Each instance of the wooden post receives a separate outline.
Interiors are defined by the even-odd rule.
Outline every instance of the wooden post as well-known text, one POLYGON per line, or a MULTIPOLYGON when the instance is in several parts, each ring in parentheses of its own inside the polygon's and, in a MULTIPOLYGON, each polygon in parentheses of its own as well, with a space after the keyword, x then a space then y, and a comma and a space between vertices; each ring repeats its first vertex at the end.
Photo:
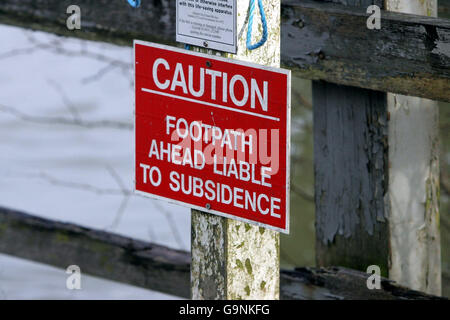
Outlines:
MULTIPOLYGON (((315 81, 313 85, 314 120, 315 201, 316 205, 316 261, 318 266, 340 265, 365 271, 369 265, 377 265, 381 268, 382 274, 413 288, 436 294, 440 294, 440 272, 438 214, 437 108, 434 104, 415 98, 404 98, 389 95, 389 103, 385 93, 315 81)), ((334 1, 342 3, 367 7, 372 4, 383 5, 382 1, 364 0, 334 1)), ((429 3, 433 1, 403 0, 386 1, 389 9, 393 3, 429 3)), ((424 39, 424 45, 433 45, 433 30, 429 30, 429 39, 424 39)), ((368 29, 363 32, 378 32, 368 29)), ((323 51, 325 59, 328 52, 323 51)))
MULTIPOLYGON (((388 94, 388 109, 390 114, 389 133, 389 181, 390 231, 391 263, 389 270, 389 277, 401 284, 416 290, 441 295, 441 268, 439 214, 439 115, 437 103, 430 100, 393 94, 388 94)), ((386 0, 386 10, 437 17, 437 0, 386 0)), ((434 41, 438 35, 431 29, 427 31, 429 39, 424 39, 426 45, 433 46, 434 41)))
MULTIPOLYGON (((192 209, 191 230, 191 251, 192 255, 191 274, 191 293, 192 299, 279 299, 280 266, 279 261, 279 233, 274 231, 253 226, 241 222, 212 215, 198 211, 192 209)), ((236 55, 229 55, 229 57, 269 66, 280 67, 280 0, 264 0, 264 6, 267 19, 269 37, 266 43, 261 47, 252 51, 246 50, 246 31, 238 40, 238 51, 236 55)), ((238 0, 237 5, 237 30, 246 29, 246 16, 250 2, 238 0)), ((254 42, 261 38, 262 27, 255 25, 260 23, 259 10, 255 10, 259 13, 254 18, 254 42)))

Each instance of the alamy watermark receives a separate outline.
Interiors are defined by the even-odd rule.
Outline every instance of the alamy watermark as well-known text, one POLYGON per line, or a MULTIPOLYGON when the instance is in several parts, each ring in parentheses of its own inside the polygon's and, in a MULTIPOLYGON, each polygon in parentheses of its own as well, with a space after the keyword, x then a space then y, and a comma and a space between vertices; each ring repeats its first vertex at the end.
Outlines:
POLYGON ((67 267, 66 272, 68 274, 70 274, 67 279, 66 282, 66 288, 70 290, 81 290, 81 270, 79 266, 75 265, 71 265, 67 267))
POLYGON ((368 278, 366 283, 369 290, 377 289, 381 289, 381 271, 379 266, 375 265, 370 265, 367 269, 367 273, 371 275, 368 278))
POLYGON ((376 29, 377 30, 381 29, 381 10, 379 6, 375 5, 370 5, 367 9, 366 13, 371 14, 367 20, 366 24, 368 29, 372 30, 376 29))
POLYGON ((80 30, 81 28, 81 10, 79 6, 77 5, 71 5, 67 7, 66 13, 71 15, 67 18, 66 23, 66 25, 69 30, 80 30))

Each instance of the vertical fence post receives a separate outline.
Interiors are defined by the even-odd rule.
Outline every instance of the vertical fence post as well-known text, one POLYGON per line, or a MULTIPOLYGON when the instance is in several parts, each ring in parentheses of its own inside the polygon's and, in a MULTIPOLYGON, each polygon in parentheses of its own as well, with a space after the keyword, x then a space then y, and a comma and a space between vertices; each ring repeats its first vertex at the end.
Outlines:
MULTIPOLYGON (((278 232, 249 225, 241 222, 204 213, 196 210, 191 210, 191 253, 192 257, 191 272, 191 299, 279 299, 279 249, 280 241, 278 232)), ((241 32, 242 36, 238 40, 238 51, 236 55, 230 55, 231 58, 238 59, 270 66, 279 67, 280 63, 280 0, 263 0, 266 15, 269 35, 266 43, 261 47, 252 51, 246 50, 246 32, 241 32)), ((237 5, 237 30, 240 31, 245 25, 249 5, 249 1, 238 0, 237 5)), ((254 37, 253 43, 261 38, 261 28, 253 25, 254 37)), ((254 24, 259 23, 259 13, 255 13, 254 24)))
MULTIPOLYGON (((314 154, 316 221, 316 265, 321 266, 342 266, 365 271, 369 265, 378 265, 383 275, 388 276, 388 262, 389 250, 387 212, 385 201, 387 192, 388 118, 385 93, 364 89, 321 82, 313 82, 314 154)), ((333 0, 344 5, 367 7, 373 4, 383 7, 383 1, 363 0, 333 0)), ((368 30, 365 24, 354 28, 363 28, 359 32, 376 32, 376 30, 368 30)), ((323 53, 326 60, 326 49, 323 53)))
MULTIPOLYGON (((436 106, 421 99, 389 96, 389 105, 386 93, 320 82, 313 82, 314 122, 315 199, 316 207, 316 261, 318 266, 340 265, 365 271, 369 265, 378 265, 384 275, 412 288, 436 294, 440 294, 440 264, 438 218, 438 190, 437 111, 436 106)), ((383 0, 333 0, 342 4, 368 7, 373 4, 383 7, 383 0)), ((417 0, 393 1, 387 0, 388 9, 393 3, 429 3, 433 0, 417 0)), ((424 45, 432 44, 433 30, 429 30, 429 39, 424 39, 424 45)), ((364 30, 369 33, 378 30, 364 30)), ((366 28, 362 25, 354 27, 366 28)))
MULTIPOLYGON (((391 210, 390 215, 390 233, 391 263, 389 271, 390 278, 408 287, 429 293, 441 295, 441 266, 440 245, 439 212, 439 112, 437 103, 430 100, 393 94, 388 94, 388 109, 390 114, 389 133, 389 202, 391 210)), ((386 0, 386 10, 437 17, 437 0, 386 0)), ((428 39, 423 39, 425 45, 433 46, 434 40, 439 36, 431 29, 426 31, 428 39)))

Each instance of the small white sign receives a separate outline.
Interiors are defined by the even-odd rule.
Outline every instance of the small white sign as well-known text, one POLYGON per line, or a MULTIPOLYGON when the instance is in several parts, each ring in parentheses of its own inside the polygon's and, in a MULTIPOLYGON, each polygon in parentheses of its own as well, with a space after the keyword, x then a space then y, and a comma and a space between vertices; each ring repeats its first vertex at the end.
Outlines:
POLYGON ((236 53, 237 44, 236 29, 236 0, 177 0, 177 4, 176 11, 177 15, 176 34, 176 41, 201 47, 233 53, 236 53))

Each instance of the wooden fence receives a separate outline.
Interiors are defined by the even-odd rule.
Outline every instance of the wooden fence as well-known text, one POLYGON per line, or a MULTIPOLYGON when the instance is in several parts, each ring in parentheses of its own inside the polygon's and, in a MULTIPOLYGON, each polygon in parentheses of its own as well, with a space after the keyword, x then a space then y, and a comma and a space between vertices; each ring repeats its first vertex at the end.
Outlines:
MULTIPOLYGON (((0 207, 0 252, 22 258, 66 269, 75 260, 82 272, 96 276, 185 298, 190 298, 190 254, 185 252, 103 231, 91 229, 72 224, 42 218, 18 211, 0 207)), ((324 299, 328 300, 355 299, 440 299, 434 296, 429 295, 400 286, 382 277, 380 290, 368 290, 366 283, 368 275, 366 273, 344 268, 300 268, 295 270, 281 270, 281 299, 324 299)))
MULTIPOLYGON (((372 33, 365 32, 367 19, 366 8, 346 7, 321 1, 282 1, 282 21, 281 30, 282 66, 290 69, 301 78, 319 80, 382 91, 406 94, 444 101, 450 101, 450 59, 447 51, 450 34, 450 20, 388 12, 382 14, 382 29, 372 33), (345 21, 344 27, 336 28, 332 24, 339 25, 339 21, 345 21), (422 46, 422 41, 428 41, 429 46, 422 46), (417 40, 413 41, 402 41, 407 38, 417 40), (315 52, 317 46, 323 49, 315 52)), ((174 45, 175 41, 175 0, 142 1, 140 10, 131 9, 123 0, 101 1, 78 0, 77 4, 82 8, 82 29, 71 31, 66 28, 66 8, 71 4, 71 0, 3 0, 0 4, 0 22, 32 29, 46 31, 62 35, 131 46, 133 38, 174 45)), ((450 5, 448 0, 441 2, 441 10, 447 13, 450 5)))

